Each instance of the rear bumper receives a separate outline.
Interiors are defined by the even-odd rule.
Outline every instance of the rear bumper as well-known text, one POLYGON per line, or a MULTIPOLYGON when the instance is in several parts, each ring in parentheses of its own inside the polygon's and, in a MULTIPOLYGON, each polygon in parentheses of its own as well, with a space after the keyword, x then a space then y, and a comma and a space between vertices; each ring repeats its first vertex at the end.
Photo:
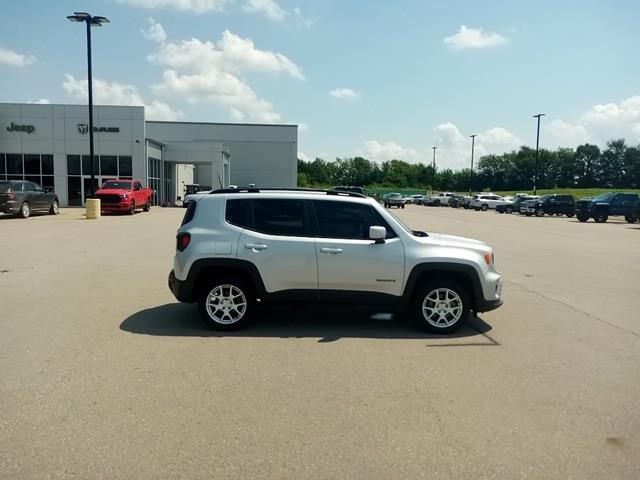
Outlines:
POLYGON ((1 205, 0 206, 0 211, 1 213, 10 214, 14 214, 19 212, 19 206, 14 204, 3 204, 1 205))
POLYGON ((187 303, 191 303, 195 301, 193 294, 193 290, 192 285, 189 284, 188 281, 181 281, 177 279, 173 270, 172 269, 168 277, 168 285, 170 290, 175 297, 178 301, 187 303))

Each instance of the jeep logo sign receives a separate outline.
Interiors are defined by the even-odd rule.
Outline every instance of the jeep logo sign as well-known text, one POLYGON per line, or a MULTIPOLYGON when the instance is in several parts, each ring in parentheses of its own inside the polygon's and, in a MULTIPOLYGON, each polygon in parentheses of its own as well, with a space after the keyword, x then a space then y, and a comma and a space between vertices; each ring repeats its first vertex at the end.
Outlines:
POLYGON ((12 122, 10 126, 5 129, 10 132, 12 131, 19 132, 27 132, 25 133, 30 134, 35 131, 35 127, 32 125, 19 125, 12 122))
MULTIPOLYGON (((94 125, 93 130, 94 133, 99 132, 113 133, 117 133, 120 131, 119 127, 95 127, 94 125)), ((79 133, 84 135, 89 132, 89 127, 87 123, 80 123, 76 125, 79 133)))

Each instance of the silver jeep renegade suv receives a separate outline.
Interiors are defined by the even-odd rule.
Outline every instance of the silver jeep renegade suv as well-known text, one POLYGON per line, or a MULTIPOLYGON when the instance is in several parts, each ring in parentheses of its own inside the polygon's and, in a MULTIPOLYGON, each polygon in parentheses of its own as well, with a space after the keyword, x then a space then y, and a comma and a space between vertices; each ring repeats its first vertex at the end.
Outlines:
POLYGON ((238 329, 251 319, 257 303, 352 304, 369 306, 381 312, 399 311, 408 313, 417 324, 432 332, 449 333, 459 328, 471 312, 485 312, 501 306, 502 275, 495 269, 492 249, 481 241, 413 230, 371 198, 357 193, 319 190, 222 189, 200 196, 190 203, 177 236, 177 250, 168 286, 180 302, 198 302, 201 317, 212 327, 222 330, 238 329))

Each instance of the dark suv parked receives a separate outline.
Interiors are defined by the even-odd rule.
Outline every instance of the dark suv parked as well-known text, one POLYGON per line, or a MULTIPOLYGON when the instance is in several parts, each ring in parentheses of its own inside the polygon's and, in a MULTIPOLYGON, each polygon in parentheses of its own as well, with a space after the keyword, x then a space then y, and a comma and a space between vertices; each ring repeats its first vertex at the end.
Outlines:
POLYGON ((592 198, 587 198, 579 200, 576 204, 576 213, 577 219, 581 222, 587 222, 591 217, 598 223, 606 222, 609 216, 624 216, 626 221, 630 223, 635 223, 638 219, 640 207, 640 199, 638 194, 633 193, 611 192, 607 192, 592 198))
POLYGON ((534 214, 540 217, 546 215, 566 215, 569 217, 573 217, 575 213, 575 200, 572 195, 564 194, 552 194, 548 195, 545 195, 537 199, 526 202, 526 204, 522 204, 521 209, 524 209, 524 214, 529 215, 534 214))
POLYGON ((29 181, 15 180, 9 180, 7 181, 0 181, 0 212, 16 215, 24 218, 28 218, 32 212, 40 211, 52 214, 58 214, 59 202, 57 195, 52 192, 45 192, 40 185, 29 181))

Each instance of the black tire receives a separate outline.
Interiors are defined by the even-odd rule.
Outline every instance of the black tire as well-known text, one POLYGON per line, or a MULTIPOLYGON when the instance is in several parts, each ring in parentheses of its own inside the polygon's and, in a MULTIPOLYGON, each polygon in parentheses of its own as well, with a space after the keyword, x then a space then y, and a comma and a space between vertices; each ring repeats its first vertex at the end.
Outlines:
POLYGON ((433 205, 437 207, 440 207, 441 204, 439 200, 435 200, 435 201, 433 205))
POLYGON ((487 204, 483 204, 484 205, 481 205, 480 209, 483 211, 489 210, 487 209, 489 208, 487 204))
POLYGON ((135 214, 136 204, 135 206, 135 201, 132 201, 128 212, 129 215, 133 215, 135 214))
POLYGON ((469 297, 466 291, 458 283, 445 279, 430 282, 418 288, 414 297, 411 313, 412 320, 421 328, 433 333, 444 334, 451 333, 459 329, 468 318, 470 313, 469 297), (439 305, 435 302, 435 298, 441 298, 444 309, 450 309, 449 313, 438 311, 439 305), (442 326, 436 325, 442 321, 442 326))
POLYGON ((385 203, 384 206, 384 208, 389 208, 387 203, 385 203))
POLYGON ((594 221, 597 223, 603 223, 607 222, 608 218, 608 215, 606 211, 597 211, 594 215, 594 221))
POLYGON ((149 198, 143 207, 143 211, 145 212, 149 212, 151 208, 151 202, 149 198))
POLYGON ((201 319, 209 326, 217 330, 228 331, 239 329, 249 322, 254 311, 255 299, 252 289, 242 280, 233 276, 224 276, 217 279, 210 279, 200 292, 198 300, 198 306, 201 319), (222 301, 219 297, 216 303, 216 292, 222 296, 222 301), (232 297, 234 294, 242 297, 232 297), (234 298, 239 300, 234 303, 234 298), (224 303, 228 298, 228 302, 224 303))
POLYGON ((569 218, 571 218, 576 214, 572 213, 568 213, 565 215, 569 218))
POLYGON ((511 214, 513 212, 513 208, 509 206, 509 207, 506 208, 506 213, 511 214))
POLYGON ((525 212, 525 215, 529 217, 533 216, 531 215, 533 214, 529 212, 525 212))
POLYGON ((625 221, 626 219, 627 223, 633 224, 634 223, 638 220, 638 218, 633 216, 625 216, 625 221))
POLYGON ((58 215, 59 211, 59 207, 58 202, 57 200, 53 200, 49 210, 49 214, 54 215, 58 215))
POLYGON ((545 214, 543 210, 536 210, 535 215, 538 217, 543 217, 545 214))
POLYGON ((404 209, 405 207, 404 203, 403 205, 402 203, 401 208, 404 209))
POLYGON ((578 220, 583 223, 587 222, 589 220, 589 216, 586 216, 578 214, 577 217, 578 220))
POLYGON ((18 216, 25 219, 30 217, 31 212, 31 208, 29 202, 26 202, 26 201, 21 204, 18 216))

